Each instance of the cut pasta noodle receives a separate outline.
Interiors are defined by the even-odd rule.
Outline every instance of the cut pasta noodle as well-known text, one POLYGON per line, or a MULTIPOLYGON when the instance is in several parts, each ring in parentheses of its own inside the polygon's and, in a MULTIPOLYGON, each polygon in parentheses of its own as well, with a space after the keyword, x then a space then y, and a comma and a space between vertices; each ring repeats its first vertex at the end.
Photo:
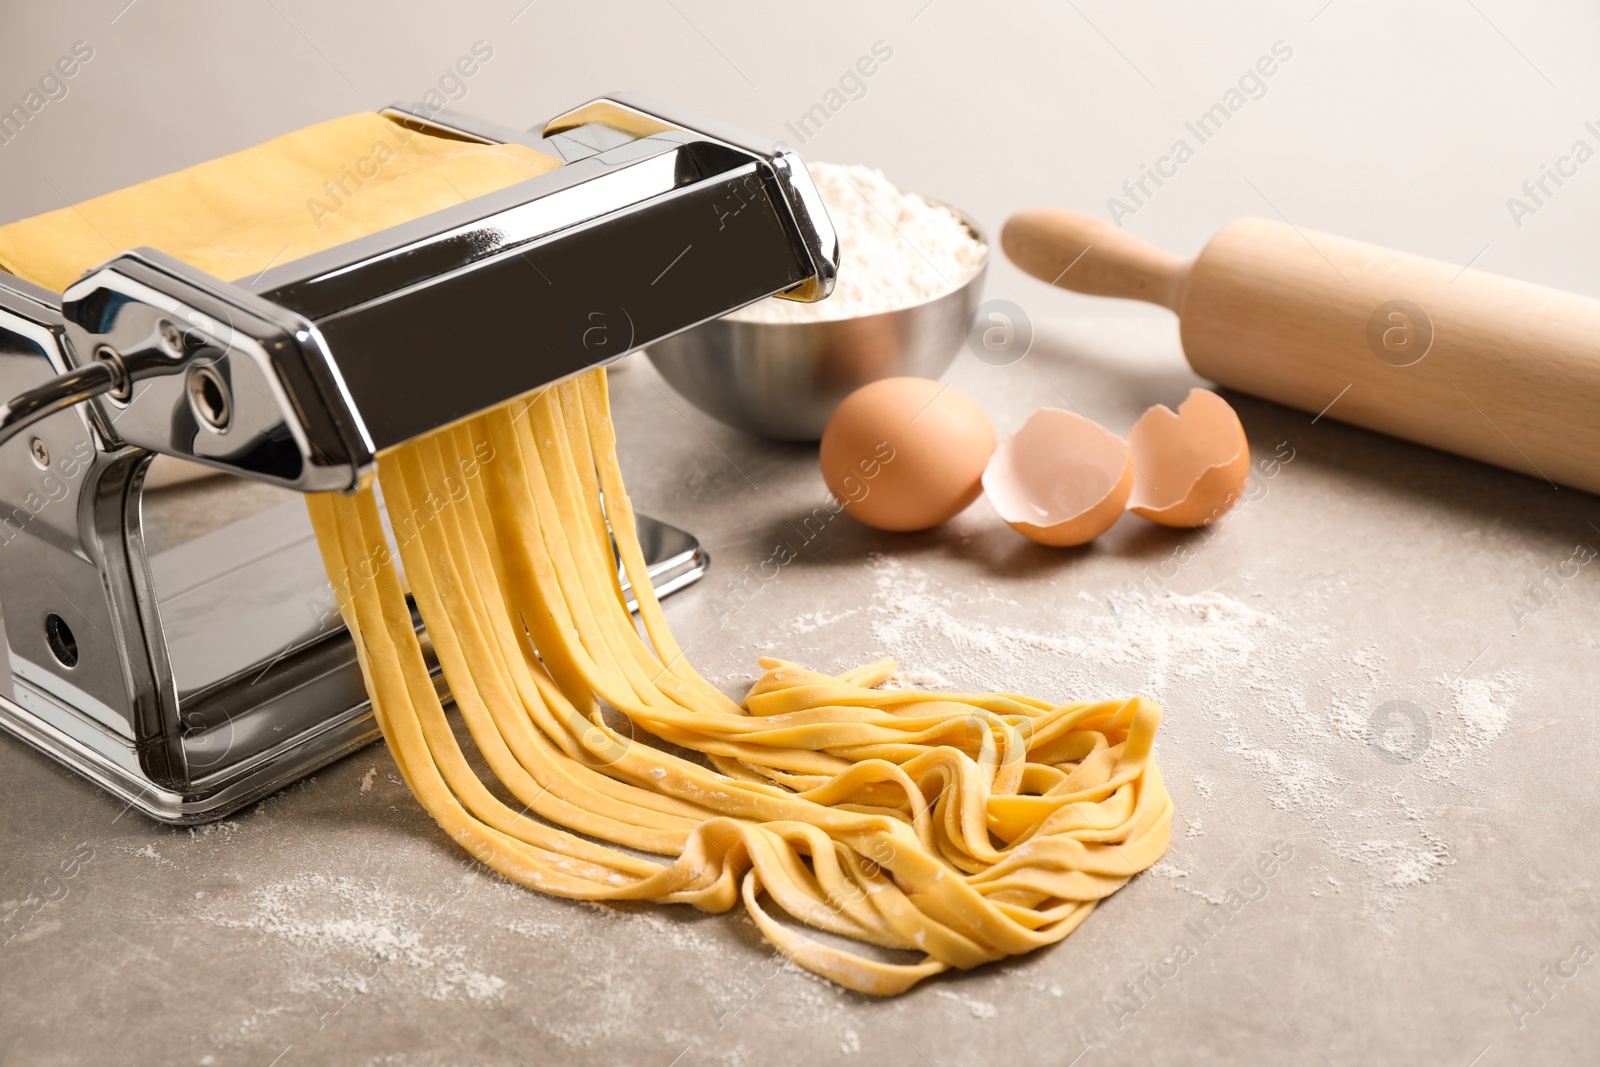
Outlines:
MULTIPOLYGON (((1151 753, 1161 710, 1143 698, 1063 705, 1013 694, 962 694, 876 689, 897 667, 886 658, 834 677, 771 658, 741 706, 700 678, 672 637, 650 584, 618 462, 604 370, 596 369, 383 453, 375 471, 394 537, 386 531, 372 478, 351 495, 321 494, 306 498, 324 562, 355 644, 377 721, 409 789, 450 838, 501 875, 542 892, 580 900, 682 903, 719 913, 742 904, 768 941, 796 964, 864 994, 891 995, 952 967, 966 969, 1066 938, 1101 900, 1160 857, 1168 844, 1173 807, 1151 753), (409 586, 464 727, 496 786, 480 779, 440 700, 406 599, 409 586), (639 603, 637 622, 626 605, 617 558, 639 603), (890 951, 853 949, 842 938, 890 951)), ((185 232, 190 247, 216 242, 235 266, 266 259, 304 222, 273 222, 258 210, 243 238, 185 232)), ((0 254, 14 271, 25 259, 0 228, 0 254)), ((78 270, 105 256, 103 248, 82 247, 78 270)), ((411 200, 416 215, 433 209, 428 191, 411 200)), ((51 242, 51 270, 72 258, 51 242)), ((149 205, 123 190, 122 212, 149 205)), ((257 195, 286 193, 266 179, 257 195)), ((163 244, 144 231, 131 243, 163 244)))

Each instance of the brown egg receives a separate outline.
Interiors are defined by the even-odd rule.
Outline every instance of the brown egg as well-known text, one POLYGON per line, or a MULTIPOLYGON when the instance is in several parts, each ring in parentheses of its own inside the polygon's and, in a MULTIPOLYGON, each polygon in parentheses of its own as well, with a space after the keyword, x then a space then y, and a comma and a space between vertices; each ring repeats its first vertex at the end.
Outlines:
POLYGON ((1132 458, 1137 473, 1128 508, 1143 517, 1166 526, 1184 528, 1204 526, 1220 518, 1241 500, 1250 468, 1248 442, 1238 416, 1222 397, 1206 389, 1192 389, 1176 413, 1161 404, 1148 409, 1128 435, 1132 458))
POLYGON ((982 409, 969 396, 939 381, 901 377, 875 381, 853 392, 838 406, 824 430, 820 446, 820 468, 828 488, 853 517, 867 525, 890 531, 916 531, 942 524, 971 504, 982 491, 981 478, 996 444, 994 429, 982 409))
POLYGON ((1023 535, 1039 543, 1059 547, 1082 545, 1109 529, 1124 512, 1136 478, 1127 442, 1082 416, 1061 409, 1047 408, 1035 412, 1018 432, 1001 441, 985 471, 982 483, 991 503, 1006 522, 1023 535))

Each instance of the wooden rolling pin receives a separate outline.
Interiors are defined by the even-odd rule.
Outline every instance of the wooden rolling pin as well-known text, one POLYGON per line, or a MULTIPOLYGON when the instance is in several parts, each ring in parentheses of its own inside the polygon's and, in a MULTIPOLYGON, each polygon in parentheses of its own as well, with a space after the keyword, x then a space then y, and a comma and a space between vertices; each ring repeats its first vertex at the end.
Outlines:
POLYGON ((1150 301, 1178 312, 1183 350, 1196 373, 1230 388, 1558 483, 1600 494, 1600 301, 1261 219, 1247 218, 1229 224, 1191 261, 1154 248, 1103 221, 1057 209, 1035 208, 1012 215, 1003 228, 1001 244, 1011 261, 1034 276, 1075 292, 1150 301))

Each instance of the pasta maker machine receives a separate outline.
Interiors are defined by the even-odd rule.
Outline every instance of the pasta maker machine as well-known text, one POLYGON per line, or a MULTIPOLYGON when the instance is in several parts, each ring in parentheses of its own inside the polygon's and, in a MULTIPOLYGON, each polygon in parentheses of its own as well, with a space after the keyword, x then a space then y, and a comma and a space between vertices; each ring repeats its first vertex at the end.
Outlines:
MULTIPOLYGON (((152 556, 140 527, 144 471, 158 452, 302 492, 353 491, 380 451, 773 294, 807 302, 827 296, 837 271, 838 240, 801 159, 787 148, 627 93, 596 99, 527 134, 422 105, 393 105, 381 114, 410 129, 476 143, 523 143, 564 161, 555 171, 231 284, 151 248, 124 250, 58 294, 0 273, 0 395, 14 396, 0 411, 0 587, 11 679, 0 695, 0 726, 154 818, 179 824, 219 818, 370 742, 378 736, 355 653, 297 499, 152 556)), ((684 532, 641 518, 640 531, 659 591, 693 582, 706 566, 697 543, 684 532)))

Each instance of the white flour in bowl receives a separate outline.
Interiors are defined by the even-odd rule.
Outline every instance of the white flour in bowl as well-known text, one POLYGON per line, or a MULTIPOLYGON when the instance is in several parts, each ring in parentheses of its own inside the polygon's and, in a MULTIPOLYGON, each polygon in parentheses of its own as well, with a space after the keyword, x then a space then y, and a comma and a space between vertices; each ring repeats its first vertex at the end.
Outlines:
POLYGON ((980 270, 988 250, 954 213, 915 194, 900 192, 878 169, 814 162, 808 167, 839 236, 841 262, 835 290, 827 299, 810 304, 769 297, 726 316, 729 320, 766 323, 835 320, 895 310, 922 302, 955 288, 980 270))

